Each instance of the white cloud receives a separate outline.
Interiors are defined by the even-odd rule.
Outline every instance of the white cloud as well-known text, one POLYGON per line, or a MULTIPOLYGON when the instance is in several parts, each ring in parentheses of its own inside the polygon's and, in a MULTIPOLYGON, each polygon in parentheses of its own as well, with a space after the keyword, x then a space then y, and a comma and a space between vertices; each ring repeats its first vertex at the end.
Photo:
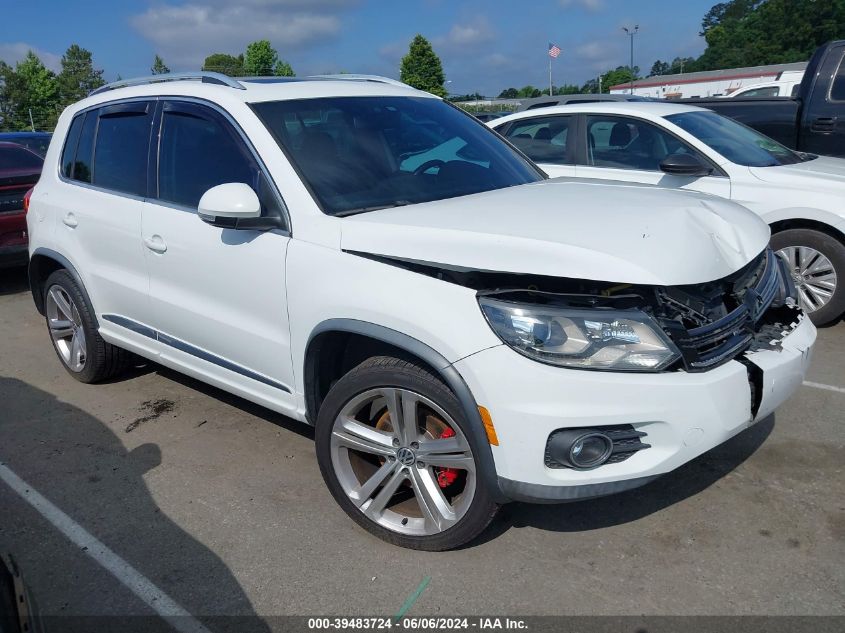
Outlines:
POLYGON ((559 0, 560 7, 567 8, 577 7, 585 9, 592 12, 598 12, 604 8, 604 0, 559 0))
POLYGON ((0 60, 12 65, 23 59, 27 54, 31 50, 38 56, 47 68, 55 72, 59 72, 60 68, 61 56, 38 48, 29 44, 22 42, 17 42, 13 43, 0 43, 0 60))
POLYGON ((492 41, 496 35, 495 31, 488 19, 484 16, 479 16, 468 22, 454 24, 445 35, 433 38, 432 42, 436 50, 439 48, 451 50, 460 50, 466 47, 474 46, 492 41))
POLYGON ((608 48, 605 43, 597 42, 591 42, 577 48, 576 52, 579 57, 588 60, 596 60, 606 58, 608 55, 608 48))
POLYGON ((447 41, 451 44, 462 46, 483 43, 492 40, 495 35, 494 30, 485 16, 480 16, 471 23, 465 24, 457 24, 453 25, 446 37, 447 41))
POLYGON ((505 55, 501 53, 492 53, 485 56, 482 60, 484 66, 490 68, 498 70, 512 69, 520 66, 513 57, 505 55))
POLYGON ((333 13, 354 4, 349 0, 248 0, 233 6, 223 0, 199 0, 185 4, 167 4, 150 7, 147 11, 131 18, 131 24, 144 37, 149 40, 168 65, 175 70, 181 67, 198 67, 206 56, 214 52, 227 52, 235 54, 242 52, 248 43, 260 39, 268 39, 284 59, 292 52, 307 47, 327 37, 336 35, 341 29, 341 19, 333 13))
POLYGON ((398 65, 403 56, 408 52, 408 43, 392 42, 379 47, 378 56, 385 61, 391 63, 398 65))

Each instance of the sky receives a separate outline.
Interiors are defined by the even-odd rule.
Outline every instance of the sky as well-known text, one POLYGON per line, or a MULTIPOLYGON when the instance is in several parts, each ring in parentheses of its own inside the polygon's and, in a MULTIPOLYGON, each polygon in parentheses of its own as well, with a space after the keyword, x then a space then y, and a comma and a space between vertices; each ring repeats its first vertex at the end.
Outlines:
POLYGON ((450 94, 479 93, 493 97, 506 87, 548 86, 548 44, 553 41, 564 52, 552 62, 554 84, 583 83, 605 70, 629 63, 629 41, 621 27, 640 25, 635 40, 635 64, 647 72, 655 60, 700 55, 705 45, 699 34, 702 17, 717 0, 243 0, 0 0, 4 12, 0 28, 0 59, 12 64, 33 49, 50 68, 57 71, 62 54, 73 42, 93 52, 95 66, 104 70, 106 80, 149 74, 154 55, 159 53, 172 71, 197 70, 207 55, 216 52, 240 54, 251 40, 268 39, 299 75, 341 72, 376 74, 398 78, 400 61, 417 32, 429 39, 442 61, 450 94))

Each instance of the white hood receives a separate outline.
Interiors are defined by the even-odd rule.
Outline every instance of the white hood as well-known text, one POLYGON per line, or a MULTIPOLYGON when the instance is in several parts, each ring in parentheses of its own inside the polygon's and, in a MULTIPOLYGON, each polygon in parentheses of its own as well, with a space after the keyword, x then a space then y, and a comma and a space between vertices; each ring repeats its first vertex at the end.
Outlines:
POLYGON ((820 156, 814 159, 800 163, 768 167, 750 167, 751 173, 760 180, 783 186, 792 186, 802 188, 812 187, 812 190, 835 188, 840 193, 845 191, 845 159, 820 156))
POLYGON ((451 199, 371 212, 345 218, 342 227, 341 247, 346 250, 475 270, 521 273, 637 284, 678 285, 716 280, 738 270, 767 246, 770 228, 759 217, 737 204, 711 196, 635 184, 563 178, 451 199))

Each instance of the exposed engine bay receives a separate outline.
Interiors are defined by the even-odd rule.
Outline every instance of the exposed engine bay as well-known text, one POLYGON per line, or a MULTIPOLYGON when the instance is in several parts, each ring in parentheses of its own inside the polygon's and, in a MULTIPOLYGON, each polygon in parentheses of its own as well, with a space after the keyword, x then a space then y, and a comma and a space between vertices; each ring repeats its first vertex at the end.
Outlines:
POLYGON ((477 290, 479 296, 493 296, 499 300, 525 304, 620 310, 639 309, 653 318, 681 351, 683 360, 668 369, 698 371, 710 369, 749 351, 764 349, 776 350, 785 336, 805 317, 797 302, 795 289, 784 262, 767 248, 744 267, 727 277, 706 283, 677 286, 648 286, 519 274, 458 269, 444 265, 356 253, 363 256, 477 290))

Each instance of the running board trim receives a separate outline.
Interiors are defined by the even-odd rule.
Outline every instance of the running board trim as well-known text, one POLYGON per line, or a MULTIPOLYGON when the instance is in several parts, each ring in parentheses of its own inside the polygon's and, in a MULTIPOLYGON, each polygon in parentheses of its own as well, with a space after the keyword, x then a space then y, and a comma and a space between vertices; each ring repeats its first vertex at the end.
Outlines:
POLYGON ((103 314, 102 319, 157 341, 163 344, 225 369, 287 393, 291 393, 290 388, 285 385, 256 372, 176 338, 145 325, 119 315, 109 314, 103 314))

